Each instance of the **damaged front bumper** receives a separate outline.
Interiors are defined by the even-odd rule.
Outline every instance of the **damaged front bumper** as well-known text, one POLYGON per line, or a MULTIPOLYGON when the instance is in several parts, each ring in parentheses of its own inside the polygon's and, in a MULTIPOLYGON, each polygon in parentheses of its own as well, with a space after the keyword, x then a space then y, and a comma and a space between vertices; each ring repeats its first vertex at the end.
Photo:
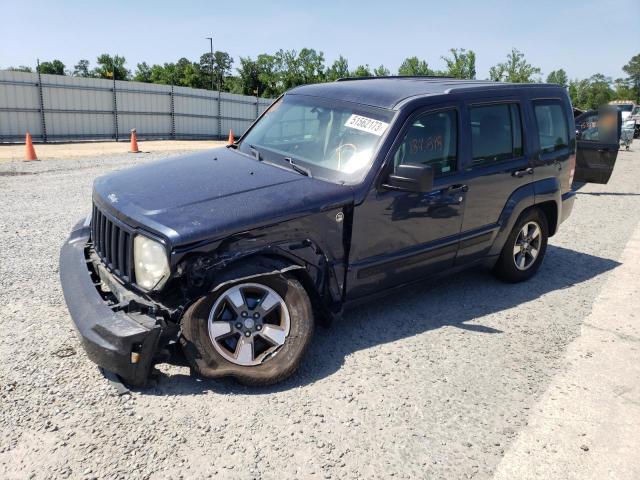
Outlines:
POLYGON ((88 356, 97 365, 120 376, 124 381, 132 385, 143 386, 149 377, 155 358, 163 331, 162 325, 159 319, 142 299, 138 302, 135 295, 126 290, 125 298, 117 289, 123 289, 97 261, 92 261, 89 241, 90 229, 87 221, 76 224, 61 250, 60 259, 60 277, 64 295, 70 314, 79 333, 88 356))

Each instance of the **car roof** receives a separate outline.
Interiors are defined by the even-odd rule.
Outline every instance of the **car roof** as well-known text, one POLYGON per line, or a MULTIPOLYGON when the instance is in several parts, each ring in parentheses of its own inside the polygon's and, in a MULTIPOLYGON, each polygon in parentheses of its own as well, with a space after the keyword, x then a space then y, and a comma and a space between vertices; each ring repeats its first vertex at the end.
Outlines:
POLYGON ((495 89, 548 88, 563 88, 553 84, 525 84, 498 82, 486 80, 465 80, 443 77, 420 77, 395 76, 391 77, 366 77, 341 79, 335 82, 322 83, 300 86, 290 90, 287 94, 307 95, 357 103, 389 109, 395 109, 404 101, 413 97, 448 94, 454 92, 495 89))

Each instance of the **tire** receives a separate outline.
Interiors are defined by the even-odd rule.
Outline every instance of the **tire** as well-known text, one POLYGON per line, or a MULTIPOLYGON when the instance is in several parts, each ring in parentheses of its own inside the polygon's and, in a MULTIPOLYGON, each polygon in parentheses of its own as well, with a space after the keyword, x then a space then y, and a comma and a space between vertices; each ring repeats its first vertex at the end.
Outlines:
POLYGON ((272 275, 228 286, 199 300, 191 306, 183 316, 181 342, 186 357, 194 373, 205 378, 233 377, 243 384, 251 386, 261 386, 270 385, 284 380, 296 371, 312 336, 314 325, 313 312, 308 294, 297 279, 280 275, 272 275), (274 300, 279 303, 266 314, 269 304, 263 309, 266 303, 272 304, 274 300), (251 355, 247 354, 247 343, 251 343, 251 355), (239 299, 237 291, 242 292, 239 299))
POLYGON ((548 223, 545 213, 536 208, 524 212, 518 220, 506 241, 499 258, 492 272, 499 278, 510 283, 518 283, 529 279, 536 273, 543 261, 548 241, 548 223), (526 241, 527 235, 523 235, 525 226, 528 232, 535 234, 535 227, 539 228, 539 241, 535 238, 528 242, 526 241), (532 252, 537 249, 537 253, 533 259, 532 252), (516 253, 518 246, 520 250, 520 256, 516 253), (525 253, 529 247, 529 254, 525 253))

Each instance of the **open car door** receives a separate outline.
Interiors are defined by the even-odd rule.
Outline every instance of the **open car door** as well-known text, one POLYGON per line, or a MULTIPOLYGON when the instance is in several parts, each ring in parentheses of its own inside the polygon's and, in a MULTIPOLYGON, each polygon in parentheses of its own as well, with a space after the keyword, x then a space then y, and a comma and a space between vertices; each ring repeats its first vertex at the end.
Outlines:
POLYGON ((574 182, 580 182, 606 184, 612 173, 618 153, 621 130, 621 113, 616 107, 605 106, 597 110, 588 111, 575 118, 577 148, 576 157, 576 168, 574 182))

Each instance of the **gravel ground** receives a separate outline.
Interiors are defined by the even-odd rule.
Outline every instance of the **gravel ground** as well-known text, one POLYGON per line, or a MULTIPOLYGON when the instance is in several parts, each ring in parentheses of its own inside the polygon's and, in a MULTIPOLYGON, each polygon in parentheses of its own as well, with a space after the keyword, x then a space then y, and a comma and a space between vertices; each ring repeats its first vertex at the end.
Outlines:
MULTIPOLYGON (((106 142, 89 141, 81 143, 51 143, 43 144, 39 143, 34 145, 39 160, 61 159, 66 160, 74 158, 100 157, 117 155, 127 153, 130 147, 128 140, 117 142, 112 141, 106 142)), ((139 150, 146 153, 182 152, 186 151, 207 149, 226 144, 226 141, 203 140, 164 140, 144 141, 138 141, 139 150)), ((21 160, 25 158, 25 144, 0 144, 0 163, 21 160)))
POLYGON ((164 375, 155 387, 119 397, 83 353, 64 303, 58 277, 58 251, 72 225, 89 210, 91 183, 95 175, 167 156, 159 153, 32 163, 5 163, 0 166, 0 354, 0 478, 14 478, 488 478, 527 421, 530 412, 557 372, 563 371, 565 347, 580 333, 580 326, 608 273, 619 265, 620 254, 640 218, 640 152, 622 152, 609 185, 582 187, 572 216, 551 241, 543 267, 529 283, 504 285, 482 270, 469 271, 354 310, 329 329, 319 328, 299 373, 278 386, 255 390, 228 381, 199 381, 188 376, 188 368, 161 365, 164 375))

